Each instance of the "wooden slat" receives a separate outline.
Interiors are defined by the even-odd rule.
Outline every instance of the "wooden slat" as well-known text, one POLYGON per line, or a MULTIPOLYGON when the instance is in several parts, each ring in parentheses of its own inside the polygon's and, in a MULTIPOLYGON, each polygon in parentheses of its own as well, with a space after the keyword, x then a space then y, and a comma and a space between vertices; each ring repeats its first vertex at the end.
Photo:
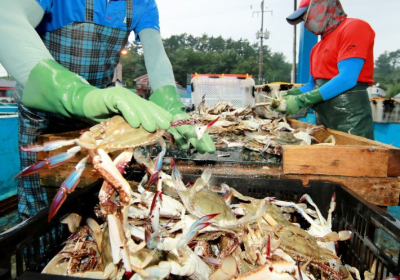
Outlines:
MULTIPOLYGON (((342 150, 342 146, 360 146, 369 147, 373 149, 377 147, 388 150, 388 160, 380 163, 386 166, 387 170, 386 176, 391 177, 400 176, 400 149, 393 146, 389 145, 376 141, 342 132, 331 129, 324 130, 319 130, 314 132, 313 136, 321 143, 331 135, 333 135, 335 139, 337 148, 342 150)), ((312 127, 312 125, 296 120, 288 120, 293 128, 307 128, 312 127)))
MULTIPOLYGON (((54 168, 48 169, 44 169, 39 172, 41 185, 47 187, 53 187, 58 188, 64 181, 74 170, 76 163, 67 162, 60 166, 54 168)), ((80 178, 80 181, 77 186, 78 188, 86 186, 96 181, 101 178, 98 172, 94 169, 92 164, 88 163, 80 178)))
POLYGON ((330 175, 353 176, 378 177, 387 177, 387 169, 388 155, 388 150, 376 147, 374 148, 359 146, 325 146, 321 145, 305 146, 296 146, 288 145, 283 147, 283 170, 284 174, 319 174, 330 175))

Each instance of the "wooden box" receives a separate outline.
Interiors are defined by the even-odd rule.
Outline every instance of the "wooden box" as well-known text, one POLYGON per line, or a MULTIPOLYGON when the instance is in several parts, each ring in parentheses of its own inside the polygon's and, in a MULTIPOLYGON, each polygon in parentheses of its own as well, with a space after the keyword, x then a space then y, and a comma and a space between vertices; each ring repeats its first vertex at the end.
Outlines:
MULTIPOLYGON (((395 147, 361 137, 330 129, 319 130, 314 133, 314 137, 321 143, 332 134, 336 142, 336 145, 317 145, 303 146, 287 145, 283 146, 283 174, 300 174, 331 175, 360 177, 393 177, 400 176, 400 149, 395 147)), ((310 128, 309 124, 296 120, 290 120, 292 128, 310 128)))

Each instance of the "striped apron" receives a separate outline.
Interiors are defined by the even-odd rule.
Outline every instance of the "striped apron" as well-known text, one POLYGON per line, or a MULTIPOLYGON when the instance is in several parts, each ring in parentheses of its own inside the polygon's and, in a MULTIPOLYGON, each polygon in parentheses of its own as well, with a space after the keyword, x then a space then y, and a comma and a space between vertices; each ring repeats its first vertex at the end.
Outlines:
MULTIPOLYGON (((85 22, 74 22, 54 31, 45 33, 42 38, 46 46, 56 61, 71 71, 80 75, 87 80, 90 84, 99 88, 105 88, 111 85, 115 68, 119 61, 120 51, 127 43, 132 23, 132 1, 126 1, 126 17, 127 31, 100 25, 93 23, 94 7, 94 0, 86 0, 86 7, 85 22)), ((60 115, 26 108, 19 101, 19 146, 24 147, 36 143, 38 135, 45 133, 56 133, 80 129, 88 126, 88 124, 77 122, 60 115)), ((48 206, 48 200, 45 188, 40 185, 39 174, 38 173, 20 178, 18 186, 18 212, 20 219, 24 220, 34 215, 43 208, 48 206)), ((37 153, 28 153, 20 151, 21 170, 31 165, 37 161, 37 153)))

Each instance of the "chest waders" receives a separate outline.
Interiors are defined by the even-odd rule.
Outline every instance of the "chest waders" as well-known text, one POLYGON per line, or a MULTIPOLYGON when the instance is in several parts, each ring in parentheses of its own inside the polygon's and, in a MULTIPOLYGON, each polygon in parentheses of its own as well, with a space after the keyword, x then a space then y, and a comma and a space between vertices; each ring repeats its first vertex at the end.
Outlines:
MULTIPOLYGON (((100 25, 93 23, 94 5, 94 0, 86 0, 85 22, 74 22, 54 31, 43 34, 42 39, 49 51, 57 62, 71 71, 80 75, 92 85, 102 89, 111 85, 115 67, 118 63, 120 51, 127 43, 132 23, 132 1, 126 1, 126 17, 127 31, 100 25)), ((88 124, 66 118, 61 115, 27 108, 19 101, 19 148, 34 144, 40 134, 70 131, 80 129, 88 126, 88 124)), ((39 173, 19 178, 18 189, 18 210, 19 218, 24 220, 34 215, 43 208, 48 206, 48 200, 45 188, 40 185, 39 173)), ((20 152, 20 158, 21 170, 31 165, 37 161, 37 153, 20 152)), ((22 89, 19 87, 19 97, 22 97, 22 89)))
MULTIPOLYGON (((365 83, 357 83, 357 85, 351 89, 331 99, 317 104, 313 106, 315 113, 317 124, 326 126, 332 129, 367 138, 373 140, 374 138, 374 131, 371 107, 367 90, 368 85, 365 83)), ((318 88, 330 80, 322 79, 317 79, 315 82, 315 88, 318 88)))

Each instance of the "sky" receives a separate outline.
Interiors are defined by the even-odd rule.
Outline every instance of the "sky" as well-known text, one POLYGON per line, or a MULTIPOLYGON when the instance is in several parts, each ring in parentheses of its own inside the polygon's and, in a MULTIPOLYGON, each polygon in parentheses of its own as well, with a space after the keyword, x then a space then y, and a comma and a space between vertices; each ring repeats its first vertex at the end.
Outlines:
MULTIPOLYGON (((246 39, 253 43, 259 43, 260 39, 256 39, 256 32, 261 29, 261 0, 204 0, 200 1, 190 0, 156 0, 159 8, 161 32, 163 38, 184 33, 199 36, 205 33, 211 36, 221 36, 226 39, 231 38, 235 40, 246 39)), ((368 22, 376 32, 375 45, 374 49, 375 59, 381 54, 387 51, 391 52, 400 49, 400 18, 398 14, 400 10, 400 0, 341 0, 342 6, 349 17, 359 18, 368 22)), ((293 61, 293 26, 289 25, 285 19, 294 9, 294 0, 264 0, 264 21, 263 28, 271 33, 268 40, 264 40, 264 45, 268 45, 273 52, 282 52, 289 63, 293 61)), ((298 26, 297 37, 299 38, 300 31, 298 26)), ((297 0, 298 5, 301 0, 297 0)))
MULTIPOLYGON (((261 0, 204 0, 200 1, 190 0, 156 0, 159 9, 161 33, 163 38, 186 33, 195 36, 207 35, 216 37, 221 36, 226 39, 231 38, 235 40, 246 39, 251 43, 259 43, 260 39, 256 39, 256 32, 261 29, 261 0)), ((395 51, 400 49, 400 18, 398 14, 400 10, 400 0, 341 0, 344 9, 349 17, 359 18, 368 22, 376 32, 374 52, 375 59, 386 51, 395 51)), ((285 19, 294 9, 294 0, 264 0, 264 20, 263 29, 270 31, 270 38, 264 41, 264 45, 268 45, 273 52, 282 52, 289 63, 293 61, 293 26, 289 25, 285 19)), ((0 66, 0 76, 4 76, 6 71, 0 66)), ((300 32, 297 28, 298 39, 300 32)), ((130 40, 135 38, 131 35, 130 40)))

